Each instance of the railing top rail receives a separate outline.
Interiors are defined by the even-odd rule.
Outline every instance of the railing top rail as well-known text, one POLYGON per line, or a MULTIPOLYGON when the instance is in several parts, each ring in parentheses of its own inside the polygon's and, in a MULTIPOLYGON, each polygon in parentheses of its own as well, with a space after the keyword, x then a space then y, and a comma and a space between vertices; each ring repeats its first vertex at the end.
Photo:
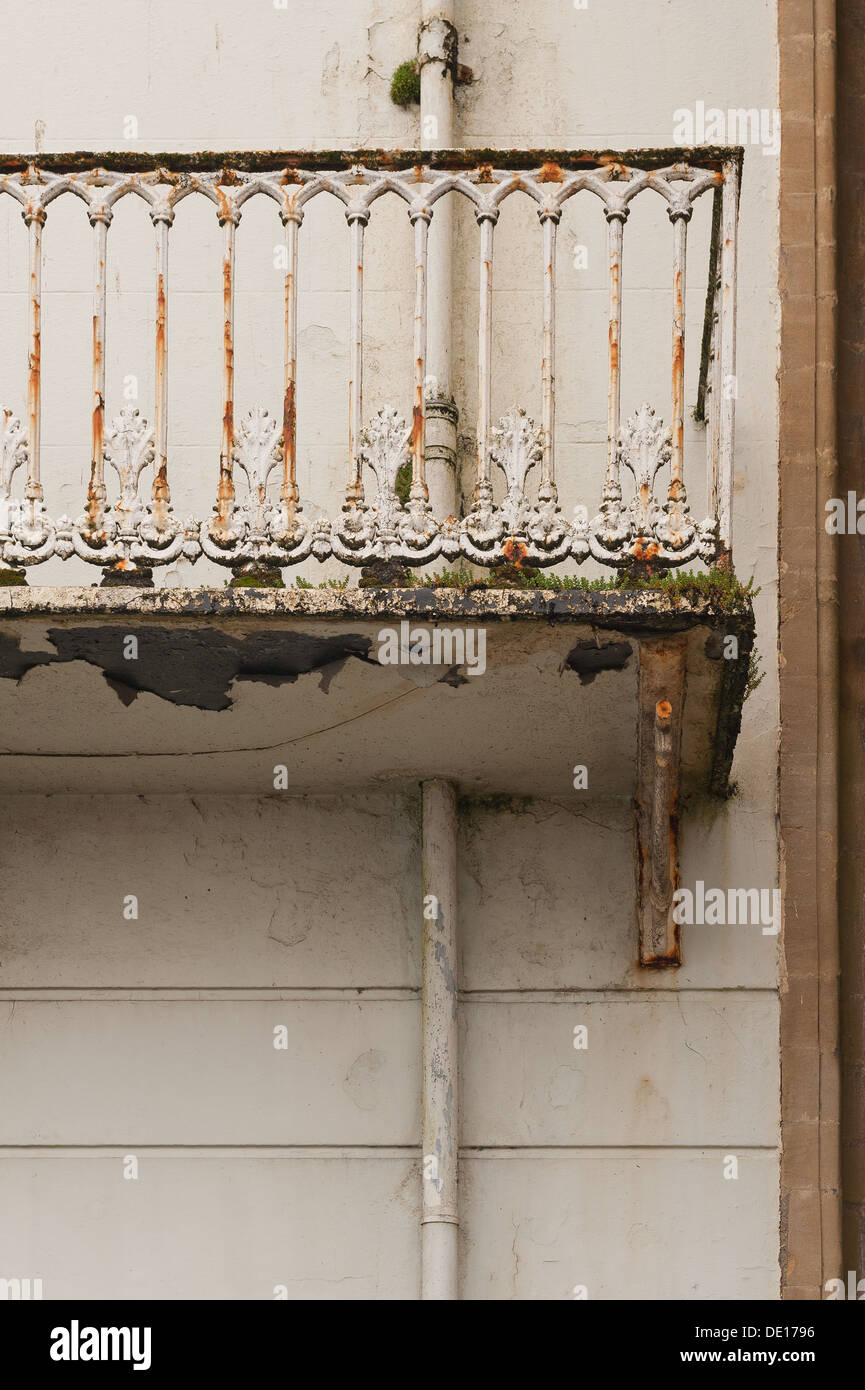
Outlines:
POLYGON ((568 172, 606 168, 613 165, 650 171, 680 164, 719 171, 732 162, 740 175, 744 153, 743 146, 677 146, 662 148, 637 148, 628 150, 467 148, 446 150, 380 149, 209 151, 190 152, 84 151, 20 155, 0 154, 0 174, 26 174, 31 167, 57 174, 84 173, 102 168, 131 173, 159 170, 175 175, 224 169, 226 174, 266 172, 283 169, 324 170, 347 169, 358 164, 374 172, 416 167, 434 170, 467 170, 486 165, 492 168, 515 170, 545 168, 549 182, 568 172))

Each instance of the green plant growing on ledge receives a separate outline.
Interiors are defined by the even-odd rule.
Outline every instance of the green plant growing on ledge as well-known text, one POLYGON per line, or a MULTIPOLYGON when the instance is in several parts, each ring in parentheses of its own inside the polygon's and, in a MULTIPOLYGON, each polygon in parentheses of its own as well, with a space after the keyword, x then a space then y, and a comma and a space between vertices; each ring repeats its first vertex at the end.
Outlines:
POLYGON ((755 646, 751 651, 749 655, 748 675, 743 696, 743 703, 757 689, 764 679, 766 673, 762 669, 762 659, 755 646))
POLYGON ((420 102, 420 74, 417 60, 409 60, 400 64, 393 73, 390 91, 391 100, 396 104, 403 107, 420 102))
POLYGON ((280 570, 275 567, 268 568, 261 567, 237 572, 228 583, 228 587, 235 589, 240 588, 286 588, 280 570))
MULTIPOLYGON (((614 577, 593 579, 575 575, 553 575, 537 572, 510 579, 508 586, 527 590, 601 592, 644 591, 664 593, 674 600, 709 599, 726 613, 741 612, 760 591, 753 586, 753 579, 743 585, 731 570, 714 568, 706 572, 678 571, 644 579, 625 574, 614 577)), ((427 582, 431 587, 470 588, 496 588, 499 582, 496 572, 477 578, 466 568, 435 572, 427 582)))
MULTIPOLYGON (((760 591, 750 580, 744 585, 730 569, 714 568, 707 572, 675 571, 646 578, 625 574, 591 579, 573 574, 551 575, 538 570, 520 573, 518 567, 508 566, 507 583, 496 570, 481 576, 474 575, 469 568, 462 566, 456 569, 444 569, 428 575, 418 575, 409 568, 397 587, 406 589, 423 588, 470 590, 506 588, 530 591, 560 592, 613 593, 644 591, 664 594, 675 602, 708 600, 724 614, 744 613, 760 591)), ((293 577, 293 587, 303 590, 312 589, 348 590, 358 588, 355 574, 347 574, 340 578, 313 582, 300 576, 293 577)), ((759 660, 752 655, 748 689, 755 690, 765 675, 759 668, 759 660)), ((242 587, 262 584, 262 574, 243 575, 242 587)), ((360 587, 376 587, 369 584, 360 587)))
POLYGON ((407 460, 398 471, 396 476, 395 487, 396 496, 403 506, 407 506, 410 499, 410 491, 412 479, 412 464, 411 460, 407 460))
POLYGON ((674 571, 647 580, 626 574, 619 577, 614 587, 619 589, 652 590, 664 592, 675 600, 707 598, 726 613, 741 611, 759 594, 759 588, 755 588, 751 578, 746 585, 739 581, 731 569, 715 567, 706 572, 674 571))
POLYGON ((338 579, 330 578, 316 584, 298 575, 294 581, 295 587, 300 590, 327 589, 331 589, 344 590, 350 587, 348 574, 342 578, 338 579))

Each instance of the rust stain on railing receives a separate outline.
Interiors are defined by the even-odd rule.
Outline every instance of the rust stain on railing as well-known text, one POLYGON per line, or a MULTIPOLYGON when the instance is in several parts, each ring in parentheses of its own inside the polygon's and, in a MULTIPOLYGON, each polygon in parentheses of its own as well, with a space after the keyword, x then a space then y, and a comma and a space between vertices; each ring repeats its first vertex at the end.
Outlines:
POLYGON ((296 505, 298 498, 296 482, 296 384, 293 378, 288 383, 284 393, 283 410, 283 453, 284 465, 283 488, 283 500, 292 507, 296 505))
POLYGON ((551 161, 547 161, 542 166, 536 180, 540 183, 546 183, 550 182, 559 183, 563 182, 564 174, 561 165, 551 161))
POLYGON ((259 173, 274 170, 292 171, 343 170, 358 164, 373 171, 417 167, 438 170, 473 170, 482 165, 503 169, 538 169, 548 162, 564 170, 603 169, 619 165, 625 168, 662 169, 676 164, 693 164, 722 173, 725 164, 732 163, 740 173, 744 154, 742 146, 675 146, 667 147, 636 147, 624 150, 491 148, 436 150, 365 148, 358 149, 298 150, 265 149, 252 151, 143 152, 126 150, 96 153, 87 151, 22 155, 0 155, 0 174, 26 174, 28 170, 88 175, 109 169, 145 173, 158 170, 166 184, 176 182, 186 174, 224 170, 227 183, 235 182, 237 173, 259 173))

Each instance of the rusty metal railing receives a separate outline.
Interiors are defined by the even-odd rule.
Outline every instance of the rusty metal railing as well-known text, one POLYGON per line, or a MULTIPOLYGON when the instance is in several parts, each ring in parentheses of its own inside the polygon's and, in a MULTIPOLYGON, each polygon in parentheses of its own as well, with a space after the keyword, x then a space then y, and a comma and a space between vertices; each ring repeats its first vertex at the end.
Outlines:
POLYGON ((492 566, 508 558, 543 566, 592 558, 616 569, 666 568, 730 555, 735 378, 736 235, 741 149, 625 153, 476 151, 156 156, 113 154, 0 158, 0 191, 19 202, 29 237, 29 335, 26 419, 0 407, 0 550, 6 564, 30 566, 56 555, 128 571, 203 556, 233 568, 298 565, 310 556, 358 565, 380 558, 417 566, 439 558, 492 566), (223 368, 222 433, 212 517, 178 521, 171 506, 166 352, 167 272, 171 230, 179 205, 194 193, 212 202, 222 231, 223 368), (583 189, 597 196, 606 220, 609 273, 607 456, 601 503, 595 515, 577 503, 567 515, 559 502, 555 461, 556 233, 567 200, 583 189), (462 518, 433 516, 425 472, 427 240, 439 199, 458 194, 472 205, 479 229, 477 469, 473 496, 462 518), (348 223, 351 252, 347 476, 340 515, 308 521, 299 492, 296 465, 298 270, 304 210, 316 196, 339 200, 348 223), (43 230, 53 201, 67 194, 82 200, 93 227, 92 452, 86 503, 78 520, 48 514, 40 468, 41 284, 43 230), (495 425, 491 417, 494 232, 503 201, 518 192, 534 200, 542 229, 543 303, 540 425, 516 406, 495 425), (663 198, 671 225, 671 414, 668 428, 648 403, 621 421, 622 261, 625 227, 634 198, 649 191, 663 198), (363 419, 363 243, 376 200, 387 192, 405 201, 414 244, 413 400, 405 418, 392 406, 363 419), (156 239, 153 425, 128 406, 108 423, 105 395, 106 277, 109 231, 118 201, 132 194, 146 203, 156 239), (257 195, 274 200, 285 230, 283 403, 274 414, 258 405, 236 420, 234 394, 236 240, 243 206, 257 195), (715 201, 699 399, 705 406, 708 516, 698 523, 690 513, 685 480, 685 280, 688 227, 696 199, 711 192, 715 201), (268 480, 275 471, 282 477, 278 500, 268 496, 268 480), (536 500, 529 501, 527 475, 539 468, 536 500), (400 499, 397 476, 410 466, 410 484, 400 499), (495 499, 493 469, 504 474, 505 492, 495 499), (109 501, 105 464, 119 480, 109 501), (26 479, 21 495, 12 495, 18 472, 26 479), (141 495, 144 474, 150 475, 149 499, 141 495))

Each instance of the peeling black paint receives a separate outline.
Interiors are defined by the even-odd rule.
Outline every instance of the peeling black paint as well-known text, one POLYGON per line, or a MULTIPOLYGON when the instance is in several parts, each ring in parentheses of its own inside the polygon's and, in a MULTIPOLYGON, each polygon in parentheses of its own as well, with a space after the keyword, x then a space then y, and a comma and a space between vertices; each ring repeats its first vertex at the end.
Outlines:
POLYGON ((51 653, 41 652, 21 652, 20 647, 21 639, 0 635, 0 678, 19 680, 33 667, 50 663, 56 659, 51 653))
POLYGON ((326 694, 333 679, 351 657, 376 664, 369 654, 372 639, 359 635, 323 637, 294 632, 264 632, 235 637, 209 629, 187 629, 136 626, 137 657, 127 660, 124 655, 125 631, 120 627, 78 627, 49 629, 48 635, 57 653, 20 651, 20 640, 0 636, 0 678, 19 680, 34 666, 84 661, 101 669, 108 684, 127 707, 144 690, 175 704, 219 711, 233 704, 229 689, 233 681, 254 681, 276 686, 313 672, 319 672, 321 690, 326 694))
POLYGON ((601 670, 624 670, 633 650, 631 642, 615 642, 600 644, 588 639, 579 642, 568 654, 564 664, 566 668, 576 671, 580 677, 581 684, 586 685, 591 683, 601 670))

